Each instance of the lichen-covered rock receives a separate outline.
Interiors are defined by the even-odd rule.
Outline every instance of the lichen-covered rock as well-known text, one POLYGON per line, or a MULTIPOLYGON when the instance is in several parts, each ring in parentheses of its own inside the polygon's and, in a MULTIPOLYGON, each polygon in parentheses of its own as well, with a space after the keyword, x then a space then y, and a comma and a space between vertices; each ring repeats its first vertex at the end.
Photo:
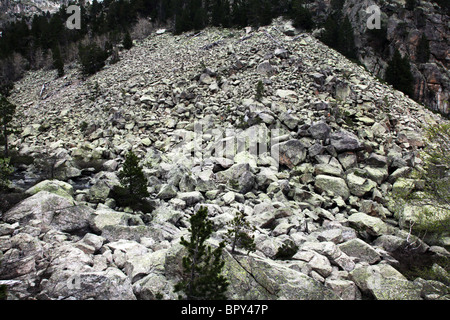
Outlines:
POLYGON ((89 228, 89 221, 94 210, 85 205, 79 204, 72 199, 54 194, 47 191, 41 191, 26 199, 4 214, 3 218, 6 222, 11 223, 19 222, 22 226, 33 220, 38 221, 41 229, 45 229, 48 225, 60 231, 69 232, 80 232, 89 228))

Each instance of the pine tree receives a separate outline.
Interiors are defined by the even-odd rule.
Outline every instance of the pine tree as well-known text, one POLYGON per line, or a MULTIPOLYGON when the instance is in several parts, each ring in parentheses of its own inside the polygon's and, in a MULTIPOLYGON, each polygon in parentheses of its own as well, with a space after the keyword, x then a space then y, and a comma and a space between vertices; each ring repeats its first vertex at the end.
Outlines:
POLYGON ((4 96, 0 95, 0 128, 1 138, 5 148, 4 151, 4 157, 7 158, 9 154, 8 141, 8 136, 11 132, 10 123, 14 116, 16 110, 16 106, 8 101, 4 96))
POLYGON ((222 252, 225 245, 223 242, 214 250, 204 242, 212 235, 212 223, 208 219, 208 209, 202 206, 190 219, 191 227, 189 228, 190 234, 190 240, 188 241, 181 237, 181 243, 187 250, 188 254, 183 259, 183 268, 184 272, 181 281, 175 285, 175 292, 183 291, 187 300, 221 300, 226 299, 226 292, 229 284, 225 277, 221 274, 224 264, 222 257, 222 252))
POLYGON ((249 223, 245 220, 245 216, 243 212, 238 212, 235 217, 229 224, 230 228, 227 234, 227 240, 231 245, 231 253, 234 254, 236 247, 242 248, 248 251, 248 252, 252 252, 256 250, 256 246, 254 241, 254 237, 250 236, 248 232, 251 228, 249 223))
POLYGON ((141 202, 144 198, 149 196, 147 189, 147 180, 139 164, 139 160, 137 156, 130 150, 126 157, 122 171, 119 172, 118 176, 122 186, 128 193, 128 204, 134 208, 141 202))
POLYGON ((353 28, 349 19, 346 15, 339 29, 338 35, 338 39, 337 50, 348 58, 353 59, 357 59, 354 37, 353 28))
POLYGON ((8 179, 9 175, 14 171, 10 164, 10 158, 1 158, 0 156, 0 191, 7 189, 10 183, 8 179))
POLYGON ((329 15, 324 25, 324 30, 320 38, 321 41, 328 46, 332 48, 337 48, 338 44, 339 25, 337 19, 338 18, 334 15, 329 15))
POLYGON ((58 76, 58 77, 62 77, 64 74, 64 63, 62 59, 60 49, 58 45, 55 45, 52 50, 53 62, 53 67, 57 70, 58 76))
POLYGON ((304 6, 303 1, 304 0, 294 0, 292 6, 292 17, 294 24, 295 28, 301 28, 306 30, 310 30, 314 27, 314 23, 313 21, 311 12, 304 6))
POLYGON ((79 58, 82 69, 83 76, 88 76, 94 74, 100 70, 105 64, 106 59, 108 58, 108 54, 106 50, 104 50, 94 43, 92 43, 85 46, 79 44, 79 58))
POLYGON ((429 41, 425 35, 426 34, 422 34, 417 47, 416 50, 416 58, 417 62, 421 63, 425 63, 429 61, 430 51, 429 41))
POLYGON ((396 49, 392 58, 389 62, 385 74, 385 81, 392 85, 395 89, 401 91, 412 98, 414 93, 413 83, 414 79, 410 69, 410 65, 409 61, 407 57, 402 58, 402 57, 398 50, 396 49))
POLYGON ((123 47, 127 50, 131 49, 133 46, 133 42, 130 33, 127 31, 125 34, 123 41, 123 47))

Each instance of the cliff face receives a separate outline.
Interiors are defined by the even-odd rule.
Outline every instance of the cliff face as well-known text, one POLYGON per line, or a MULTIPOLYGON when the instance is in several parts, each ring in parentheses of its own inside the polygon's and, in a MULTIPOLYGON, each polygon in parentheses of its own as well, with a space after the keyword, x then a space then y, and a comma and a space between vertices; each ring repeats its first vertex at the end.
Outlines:
POLYGON ((0 28, 7 22, 21 16, 32 16, 35 14, 43 12, 48 12, 52 13, 58 10, 62 4, 68 4, 69 0, 0 0, 0 28))
MULTIPOLYGON (((396 48, 404 56, 408 56, 410 60, 414 79, 414 98, 430 108, 445 114, 449 114, 449 75, 448 67, 450 59, 449 54, 449 17, 446 12, 432 1, 420 1, 412 11, 405 8, 405 1, 343 0, 342 13, 348 17, 353 27, 359 61, 378 77, 383 78, 389 60, 396 48), (367 29, 367 21, 371 14, 366 13, 366 9, 375 3, 381 10, 381 30, 373 31, 367 29), (427 63, 418 62, 416 51, 422 34, 429 40, 430 55, 427 63)), ((316 1, 310 5, 317 22, 324 21, 332 11, 330 1, 316 1)))

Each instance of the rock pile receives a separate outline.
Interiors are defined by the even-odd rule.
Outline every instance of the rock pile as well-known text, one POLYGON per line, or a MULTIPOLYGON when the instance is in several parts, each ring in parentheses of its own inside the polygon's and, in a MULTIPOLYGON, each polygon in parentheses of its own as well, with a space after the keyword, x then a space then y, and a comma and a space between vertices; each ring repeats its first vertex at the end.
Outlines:
MULTIPOLYGON (((0 279, 8 281, 8 297, 20 299, 176 299, 174 284, 179 280, 184 249, 179 243, 181 235, 186 235, 190 216, 202 206, 206 206, 215 229, 212 246, 220 242, 236 212, 243 212, 255 229, 256 252, 249 255, 224 253, 226 277, 230 280, 229 299, 359 299, 366 297, 381 299, 448 299, 448 284, 424 279, 409 280, 395 268, 400 264, 391 253, 415 240, 419 250, 448 258, 448 238, 431 245, 411 236, 399 225, 402 215, 389 205, 388 196, 392 188, 407 188, 405 177, 419 160, 417 151, 423 144, 422 127, 442 120, 403 95, 380 83, 361 67, 352 63, 307 34, 282 33, 284 26, 274 25, 247 33, 237 30, 208 29, 198 34, 171 35, 167 33, 154 34, 126 52, 121 52, 121 60, 83 82, 75 69, 68 70, 66 78, 54 80, 54 73, 47 71, 32 72, 16 85, 12 98, 23 116, 18 120, 24 128, 22 134, 11 138, 11 144, 20 154, 36 157, 44 150, 55 160, 55 174, 60 181, 44 181, 26 191, 29 197, 3 214, 0 226, 0 279), (128 208, 117 207, 110 191, 119 183, 116 172, 130 148, 141 157, 154 210, 150 213, 133 214, 128 208), (299 249, 289 260, 276 259, 277 253, 286 243, 294 243, 299 249), (258 80, 264 83, 264 95, 260 102, 254 99, 258 80), (72 187, 80 177, 90 177, 89 187, 72 187), (48 83, 43 99, 38 96, 43 82, 48 83), (210 47, 217 39, 221 39, 218 45, 210 47), (255 131, 269 134, 252 135, 255 131)), ((25 175, 33 175, 34 164, 25 167, 25 175)))

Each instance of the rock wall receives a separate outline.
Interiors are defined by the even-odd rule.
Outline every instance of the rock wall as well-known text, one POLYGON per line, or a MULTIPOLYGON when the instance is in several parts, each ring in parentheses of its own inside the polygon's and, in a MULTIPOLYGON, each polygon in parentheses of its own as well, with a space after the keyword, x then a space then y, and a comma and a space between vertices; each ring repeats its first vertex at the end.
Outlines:
MULTIPOLYGON (((449 16, 437 5, 432 1, 420 1, 414 10, 405 9, 405 1, 381 1, 367 0, 361 1, 345 0, 341 11, 349 17, 354 30, 355 40, 358 51, 358 60, 374 74, 380 78, 384 78, 384 74, 389 60, 397 48, 403 56, 408 56, 411 62, 414 81, 414 98, 428 107, 447 115, 449 114, 450 74, 448 70, 449 62, 449 16), (389 41, 386 48, 372 36, 367 28, 367 20, 373 13, 366 13, 366 9, 375 4, 381 9, 381 27, 385 29, 382 33, 374 35, 376 39, 382 34, 389 41), (419 63, 416 59, 416 49, 420 38, 423 34, 428 38, 430 47, 430 60, 426 63, 419 63)), ((323 22, 331 11, 331 3, 327 1, 318 1, 311 4, 317 22, 323 22)))

